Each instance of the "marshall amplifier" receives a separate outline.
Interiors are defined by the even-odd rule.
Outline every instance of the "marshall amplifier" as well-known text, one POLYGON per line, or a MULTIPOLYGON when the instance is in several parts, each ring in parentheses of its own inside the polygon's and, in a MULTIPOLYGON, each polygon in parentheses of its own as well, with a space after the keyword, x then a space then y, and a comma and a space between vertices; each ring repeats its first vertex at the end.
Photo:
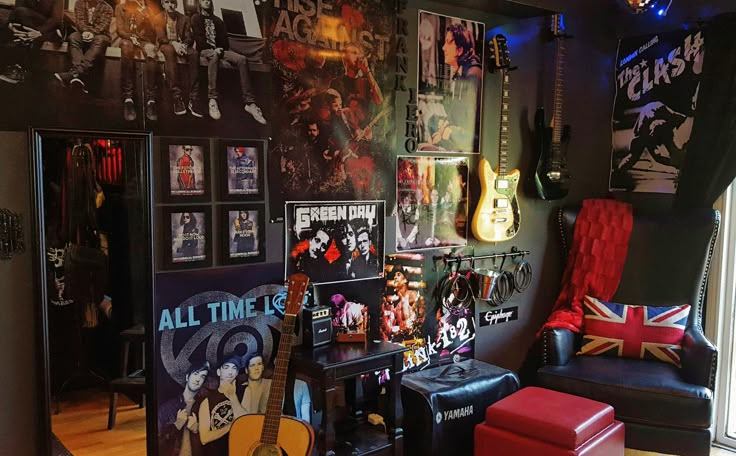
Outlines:
POLYGON ((330 343, 332 339, 332 321, 330 308, 326 306, 315 306, 317 307, 304 308, 302 316, 303 320, 303 334, 302 345, 308 347, 315 347, 330 343))
POLYGON ((403 375, 401 391, 405 417, 413 417, 403 421, 405 441, 413 443, 405 446, 405 455, 410 456, 450 455, 461 456, 473 456, 474 431, 475 425, 484 421, 487 407, 520 389, 519 379, 514 372, 472 359, 403 375))

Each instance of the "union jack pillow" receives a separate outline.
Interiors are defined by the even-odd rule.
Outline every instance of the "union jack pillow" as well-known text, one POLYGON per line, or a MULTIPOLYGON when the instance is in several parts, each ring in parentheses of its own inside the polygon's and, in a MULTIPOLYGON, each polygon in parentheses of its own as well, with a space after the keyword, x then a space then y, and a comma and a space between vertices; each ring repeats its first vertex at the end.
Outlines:
POLYGON ((690 305, 683 305, 667 307, 652 307, 605 302, 586 295, 583 302, 584 318, 583 339, 581 349, 577 354, 613 356, 631 358, 652 359, 670 363, 680 367, 681 342, 688 320, 690 305))

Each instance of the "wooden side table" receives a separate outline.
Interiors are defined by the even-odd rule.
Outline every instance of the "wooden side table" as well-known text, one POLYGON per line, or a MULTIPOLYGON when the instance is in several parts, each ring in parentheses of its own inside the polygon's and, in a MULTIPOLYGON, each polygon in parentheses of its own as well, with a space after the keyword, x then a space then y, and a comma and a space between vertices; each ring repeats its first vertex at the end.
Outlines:
POLYGON ((353 456, 375 454, 398 456, 403 456, 403 432, 401 427, 403 416, 401 400, 401 371, 403 367, 403 353, 407 350, 403 346, 387 342, 375 342, 369 341, 365 343, 351 343, 333 344, 316 348, 298 347, 294 349, 290 364, 290 375, 300 374, 311 378, 318 385, 317 398, 321 404, 322 412, 322 419, 316 443, 318 454, 326 456, 347 455, 353 456), (386 432, 382 426, 376 426, 366 423, 361 424, 347 435, 339 435, 341 441, 349 441, 353 447, 349 450, 337 447, 335 426, 336 384, 340 379, 350 383, 362 374, 374 372, 388 368, 390 372, 390 382, 386 385, 388 396, 388 411, 384 417, 386 432))

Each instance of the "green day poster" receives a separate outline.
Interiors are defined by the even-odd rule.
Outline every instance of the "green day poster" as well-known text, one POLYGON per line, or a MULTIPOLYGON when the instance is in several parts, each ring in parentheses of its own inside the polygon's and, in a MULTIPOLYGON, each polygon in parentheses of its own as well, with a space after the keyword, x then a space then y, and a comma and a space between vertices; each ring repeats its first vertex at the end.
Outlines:
POLYGON ((379 333, 382 340, 400 344, 410 349, 404 353, 403 372, 412 372, 443 363, 456 362, 474 357, 475 333, 474 304, 462 310, 453 311, 437 305, 436 300, 428 294, 425 280, 424 253, 398 253, 394 255, 387 255, 385 265, 385 281, 379 319, 379 333))
POLYGON ((271 122, 273 138, 269 145, 270 212, 274 220, 283 218, 285 201, 383 199, 393 185, 394 93, 395 65, 392 58, 396 10, 396 0, 331 0, 309 1, 274 0, 271 17, 269 45, 272 57, 274 102, 271 122))
POLYGON ((685 158, 692 130, 706 45, 702 31, 695 29, 684 30, 622 39, 619 43, 615 72, 616 94, 612 118, 613 144, 609 185, 610 190, 675 194, 681 167, 685 158))
MULTIPOLYGON (((162 456, 186 454, 220 456, 228 456, 228 431, 234 419, 246 413, 265 413, 273 373, 274 359, 278 345, 286 297, 281 264, 273 264, 222 269, 158 274, 156 278, 155 349, 155 376, 157 396, 158 454, 162 456)), ((312 408, 309 387, 304 381, 297 379, 293 382, 287 381, 283 413, 310 422, 312 408)))

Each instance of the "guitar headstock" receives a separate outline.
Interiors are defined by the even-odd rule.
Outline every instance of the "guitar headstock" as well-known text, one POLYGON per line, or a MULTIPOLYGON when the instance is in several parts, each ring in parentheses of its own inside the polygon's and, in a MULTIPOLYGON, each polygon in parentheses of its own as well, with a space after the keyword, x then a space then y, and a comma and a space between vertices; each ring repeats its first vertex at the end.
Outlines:
POLYGON ((551 19, 551 27, 550 27, 553 37, 557 38, 562 37, 566 37, 566 31, 564 21, 564 16, 561 12, 553 15, 551 19))
POLYGON ((512 70, 516 68, 511 66, 511 60, 506 37, 501 34, 497 34, 491 39, 490 44, 493 57, 491 64, 492 70, 512 70))
POLYGON ((297 273, 290 276, 287 283, 288 289, 284 313, 286 315, 296 316, 300 310, 304 301, 305 294, 309 284, 309 277, 302 273, 297 273))

